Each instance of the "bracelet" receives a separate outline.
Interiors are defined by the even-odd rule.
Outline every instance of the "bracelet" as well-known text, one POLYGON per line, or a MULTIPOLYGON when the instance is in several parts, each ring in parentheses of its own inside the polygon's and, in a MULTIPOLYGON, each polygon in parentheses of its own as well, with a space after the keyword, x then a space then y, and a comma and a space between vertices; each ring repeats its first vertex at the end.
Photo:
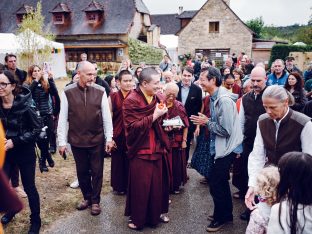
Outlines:
POLYGON ((186 142, 188 141, 184 139, 181 141, 186 142))

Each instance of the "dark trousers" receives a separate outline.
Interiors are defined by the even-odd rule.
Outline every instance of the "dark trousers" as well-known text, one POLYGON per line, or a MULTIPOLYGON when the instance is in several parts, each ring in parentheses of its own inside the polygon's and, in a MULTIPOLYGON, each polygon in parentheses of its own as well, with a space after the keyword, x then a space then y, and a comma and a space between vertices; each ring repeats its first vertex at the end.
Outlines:
POLYGON ((196 128, 197 127, 193 124, 190 124, 189 129, 188 127, 187 142, 187 147, 185 149, 186 161, 188 164, 189 156, 189 155, 191 143, 194 137, 194 132, 196 128))
POLYGON ((39 195, 35 183, 35 169, 36 165, 35 156, 35 152, 33 147, 27 147, 26 149, 20 150, 15 150, 13 149, 8 151, 3 168, 5 173, 10 178, 11 173, 15 166, 17 165, 20 171, 21 176, 21 180, 25 191, 28 197, 29 206, 31 211, 31 215, 30 216, 31 222, 41 222, 40 217, 40 204, 39 195))
POLYGON ((48 136, 44 139, 41 139, 37 141, 38 148, 40 149, 42 163, 45 164, 47 158, 51 157, 50 153, 49 152, 49 145, 51 133, 52 128, 53 124, 52 115, 44 115, 46 116, 42 116, 44 126, 46 126, 48 127, 46 131, 47 135, 48 136))
POLYGON ((248 188, 248 182, 249 178, 248 173, 248 161, 249 155, 251 152, 253 148, 253 144, 247 145, 248 144, 243 144, 243 153, 242 151, 241 156, 239 159, 235 159, 236 162, 239 162, 239 166, 238 163, 237 163, 233 165, 233 177, 232 182, 234 186, 238 188, 240 197, 244 197, 247 192, 248 188))
POLYGON ((52 115, 52 122, 51 122, 52 124, 50 134, 50 147, 54 147, 56 149, 57 144, 56 143, 57 126, 58 122, 58 115, 57 117, 53 117, 52 115))
POLYGON ((229 171, 235 155, 235 153, 231 153, 223 158, 216 159, 212 167, 211 177, 209 181, 210 189, 210 193, 213 199, 214 205, 214 211, 213 215, 215 221, 223 222, 233 220, 233 213, 232 215, 233 207, 232 200, 229 182, 229 171))
POLYGON ((10 172, 11 184, 13 188, 20 186, 19 185, 19 169, 17 165, 12 165, 11 174, 10 172))
POLYGON ((92 147, 83 148, 71 146, 76 165, 76 170, 80 188, 82 193, 85 200, 89 200, 93 204, 100 204, 100 196, 102 187, 103 179, 104 155, 104 144, 92 147))

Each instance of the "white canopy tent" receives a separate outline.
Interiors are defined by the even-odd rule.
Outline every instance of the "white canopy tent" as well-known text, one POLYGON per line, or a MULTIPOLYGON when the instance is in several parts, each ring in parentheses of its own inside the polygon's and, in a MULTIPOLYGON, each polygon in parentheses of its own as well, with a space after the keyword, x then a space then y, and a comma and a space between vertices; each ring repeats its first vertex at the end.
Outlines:
MULTIPOLYGON (((33 35, 34 39, 39 46, 38 47, 39 49, 47 46, 51 47, 51 57, 45 62, 49 62, 53 74, 55 78, 65 77, 67 76, 66 71, 66 66, 64 44, 48 40, 43 37, 32 32, 29 32, 33 35)), ((4 58, 6 53, 12 53, 17 54, 23 51, 20 41, 21 36, 17 36, 11 33, 0 33, 0 63, 4 63, 4 58)))

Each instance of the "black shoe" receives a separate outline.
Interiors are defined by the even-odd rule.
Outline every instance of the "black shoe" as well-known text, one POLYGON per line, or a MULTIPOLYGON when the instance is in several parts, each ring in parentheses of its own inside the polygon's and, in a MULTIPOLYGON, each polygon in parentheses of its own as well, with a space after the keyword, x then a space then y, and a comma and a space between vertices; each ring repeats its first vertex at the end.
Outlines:
POLYGON ((248 209, 247 209, 240 215, 240 219, 245 221, 249 221, 250 217, 250 215, 251 211, 248 209))
POLYGON ((8 223, 14 218, 15 214, 13 215, 5 214, 1 219, 1 223, 4 225, 8 224, 8 223))
POLYGON ((56 152, 56 147, 54 146, 50 146, 49 151, 51 154, 55 154, 56 152))
POLYGON ((39 222, 33 222, 32 224, 31 222, 30 230, 29 228, 28 234, 39 234, 40 229, 41 227, 41 223, 39 222))
POLYGON ((46 164, 39 163, 39 168, 41 173, 44 172, 48 172, 49 170, 46 165, 46 164))
POLYGON ((53 158, 52 160, 52 156, 50 154, 47 158, 47 161, 50 167, 53 168, 55 164, 53 158))
POLYGON ((207 227, 206 230, 208 232, 214 232, 218 231, 224 226, 226 222, 221 222, 213 220, 207 227))

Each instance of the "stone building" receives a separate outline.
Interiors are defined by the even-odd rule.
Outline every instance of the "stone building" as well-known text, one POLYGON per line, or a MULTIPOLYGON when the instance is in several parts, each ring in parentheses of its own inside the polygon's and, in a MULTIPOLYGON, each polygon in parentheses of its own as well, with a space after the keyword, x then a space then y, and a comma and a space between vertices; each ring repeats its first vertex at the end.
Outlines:
MULTIPOLYGON (((87 53, 89 60, 94 60, 98 62, 120 62, 124 56, 128 56, 128 42, 129 38, 138 39, 154 46, 158 46, 159 34, 159 27, 151 24, 150 15, 149 11, 142 0, 63 0, 62 2, 58 0, 41 1, 42 7, 42 13, 45 18, 45 27, 56 36, 56 41, 64 43, 67 62, 79 62, 81 53, 87 53)), ((16 0, 12 1, 6 0, 0 1, 0 32, 5 33, 16 33, 24 15, 28 13, 35 8, 38 0, 16 0)))
POLYGON ((189 53, 193 54, 199 52, 217 61, 222 61, 224 57, 228 56, 234 53, 238 54, 241 52, 245 52, 250 58, 252 51, 253 30, 252 32, 229 7, 229 1, 219 0, 208 0, 197 12, 189 22, 184 25, 177 33, 179 37, 179 44, 178 48, 179 54, 184 54, 189 53))
POLYGON ((237 55, 241 52, 245 52, 250 57, 252 54, 253 31, 248 28, 244 23, 230 8, 230 0, 207 0, 205 4, 197 11, 183 11, 183 7, 179 7, 179 10, 177 14, 156 15, 151 15, 152 23, 160 26, 161 35, 170 35, 174 34, 179 37, 178 44, 178 55, 201 53, 211 59, 215 60, 219 65, 223 62, 224 58, 234 53, 237 55))

